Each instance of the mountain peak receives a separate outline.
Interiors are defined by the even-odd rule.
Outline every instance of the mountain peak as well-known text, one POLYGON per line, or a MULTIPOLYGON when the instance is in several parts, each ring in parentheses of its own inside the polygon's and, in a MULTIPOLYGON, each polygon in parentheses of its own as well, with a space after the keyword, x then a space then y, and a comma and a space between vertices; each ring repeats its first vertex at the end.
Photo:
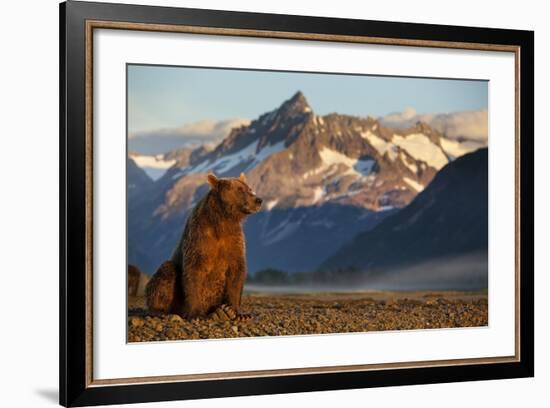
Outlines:
POLYGON ((307 101, 304 95, 301 91, 298 90, 291 98, 290 101, 298 102, 307 104, 307 101))
POLYGON ((301 91, 297 91, 293 96, 282 104, 280 110, 290 114, 293 116, 296 114, 312 112, 307 100, 304 95, 301 91))

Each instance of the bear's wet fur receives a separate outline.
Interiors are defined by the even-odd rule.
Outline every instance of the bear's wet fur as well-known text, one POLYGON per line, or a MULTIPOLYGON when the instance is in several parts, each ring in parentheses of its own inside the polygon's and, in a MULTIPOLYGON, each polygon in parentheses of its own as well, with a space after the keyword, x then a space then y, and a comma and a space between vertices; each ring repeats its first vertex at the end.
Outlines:
POLYGON ((247 184, 243 174, 238 178, 218 178, 210 173, 207 178, 211 191, 196 205, 188 219, 179 241, 170 259, 162 264, 147 285, 146 294, 148 308, 152 313, 177 314, 188 319, 207 316, 222 305, 229 305, 239 316, 242 291, 246 276, 245 242, 242 224, 246 216, 260 211, 262 200, 255 195, 247 184))

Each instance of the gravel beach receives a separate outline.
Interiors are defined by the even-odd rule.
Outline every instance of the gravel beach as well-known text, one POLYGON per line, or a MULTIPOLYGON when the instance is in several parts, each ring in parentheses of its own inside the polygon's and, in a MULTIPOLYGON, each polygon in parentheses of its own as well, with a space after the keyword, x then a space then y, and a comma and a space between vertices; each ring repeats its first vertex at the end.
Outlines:
POLYGON ((243 294, 242 311, 253 316, 253 320, 241 322, 216 320, 212 318, 189 321, 175 315, 153 316, 146 311, 144 297, 129 297, 128 328, 128 341, 132 342, 243 337, 317 334, 395 330, 425 329, 486 326, 488 322, 488 312, 487 295, 483 293, 445 292, 436 293, 408 292, 369 292, 367 293, 328 293, 282 294, 249 293, 243 294))

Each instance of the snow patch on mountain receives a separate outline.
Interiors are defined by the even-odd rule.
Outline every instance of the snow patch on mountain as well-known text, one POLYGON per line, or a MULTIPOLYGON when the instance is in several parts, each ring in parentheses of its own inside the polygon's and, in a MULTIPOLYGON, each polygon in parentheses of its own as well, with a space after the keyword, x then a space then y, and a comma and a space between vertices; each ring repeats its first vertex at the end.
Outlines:
POLYGON ((265 208, 269 211, 271 210, 277 205, 278 201, 279 200, 271 200, 265 204, 265 208))
POLYGON ((403 180, 410 186, 418 192, 422 191, 424 188, 424 186, 414 180, 407 177, 404 177, 403 180))
POLYGON ((351 158, 337 151, 324 147, 320 150, 319 154, 323 163, 320 169, 327 170, 333 166, 344 165, 349 169, 344 174, 356 175, 357 177, 366 176, 371 172, 375 163, 373 159, 361 159, 351 158))
POLYGON ((418 169, 415 163, 410 163, 408 160, 407 156, 402 152, 400 154, 400 158, 401 160, 409 170, 415 174, 418 172, 418 169))
POLYGON ((164 175, 166 171, 176 163, 176 160, 165 160, 163 154, 153 156, 149 155, 135 155, 133 154, 129 156, 133 159, 137 166, 144 170, 149 177, 154 181, 158 180, 158 179, 164 175))
POLYGON ((395 134, 393 135, 392 142, 406 151, 414 158, 425 162, 432 167, 438 170, 440 169, 448 163, 447 157, 441 149, 441 148, 432 142, 430 140, 427 136, 421 133, 414 133, 405 137, 395 134))
POLYGON ((258 164, 273 154, 281 151, 285 149, 285 142, 281 141, 272 145, 267 145, 257 152, 259 141, 258 139, 238 151, 224 156, 212 161, 208 159, 191 168, 185 170, 184 173, 188 174, 212 171, 218 174, 222 174, 227 172, 237 166, 243 163, 248 163, 244 171, 250 171, 258 164))
MULTIPOLYGON (((259 151, 255 156, 255 160, 253 166, 253 167, 273 154, 277 153, 285 149, 285 141, 283 140, 279 142, 271 145, 266 146, 259 151)), ((247 168, 247 171, 252 169, 251 168, 247 168)))
POLYGON ((325 191, 323 187, 318 186, 318 187, 315 188, 313 192, 313 196, 312 203, 314 204, 319 202, 325 194, 325 191))
POLYGON ((467 141, 461 142, 457 140, 447 139, 449 138, 440 137, 440 143, 442 148, 445 152, 449 156, 454 160, 454 159, 463 155, 474 151, 485 146, 484 144, 479 142, 473 141, 467 141))
POLYGON ((319 174, 325 170, 326 170, 325 166, 322 166, 315 168, 306 172, 302 175, 302 179, 306 179, 308 178, 316 175, 319 174))
POLYGON ((253 160, 256 153, 258 141, 255 141, 242 149, 234 153, 222 157, 217 160, 210 166, 210 170, 220 174, 224 173, 228 171, 239 164, 246 161, 253 160))
POLYGON ((396 159, 397 155, 397 149, 395 145, 391 143, 386 141, 370 131, 371 130, 366 130, 368 131, 361 132, 361 137, 367 140, 377 151, 382 156, 387 153, 388 157, 392 161, 396 159))

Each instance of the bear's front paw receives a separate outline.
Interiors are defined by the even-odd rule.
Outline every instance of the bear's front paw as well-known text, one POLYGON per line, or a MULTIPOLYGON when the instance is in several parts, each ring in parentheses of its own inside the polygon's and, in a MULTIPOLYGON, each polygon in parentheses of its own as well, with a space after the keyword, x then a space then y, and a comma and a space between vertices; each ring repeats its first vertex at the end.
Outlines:
POLYGON ((252 320, 252 315, 248 314, 240 313, 236 312, 234 308, 226 304, 223 304, 217 308, 209 317, 216 321, 231 321, 246 322, 252 320))
POLYGON ((253 320, 253 315, 248 313, 239 313, 236 317, 236 319, 234 320, 241 322, 248 322, 252 320, 253 320))
POLYGON ((229 306, 230 305, 223 304, 217 308, 212 314, 211 312, 210 318, 217 321, 229 321, 234 320, 237 316, 237 314, 234 309, 229 306))

